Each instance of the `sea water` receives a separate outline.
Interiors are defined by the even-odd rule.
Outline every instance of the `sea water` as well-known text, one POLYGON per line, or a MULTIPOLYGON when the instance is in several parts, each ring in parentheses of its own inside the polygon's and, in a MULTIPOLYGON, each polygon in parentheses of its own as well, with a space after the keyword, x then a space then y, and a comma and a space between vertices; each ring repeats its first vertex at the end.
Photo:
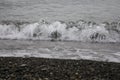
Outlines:
POLYGON ((0 44, 0 56, 4 56, 4 57, 8 56, 21 57, 42 57, 49 58, 70 59, 87 59, 92 60, 105 61, 120 62, 120 44, 119 46, 120 38, 120 23, 119 16, 120 12, 119 5, 120 1, 118 0, 75 0, 77 1, 69 0, 34 0, 36 1, 30 0, 1 0, 0 3, 0 44), (54 42, 49 42, 52 41, 54 42))
POLYGON ((5 21, 0 24, 0 38, 3 39, 23 39, 40 40, 51 40, 68 41, 73 41, 90 42, 119 42, 120 40, 120 22, 112 23, 109 25, 106 23, 97 24, 92 22, 88 22, 81 20, 74 22, 66 22, 56 21, 51 23, 43 20, 41 20, 41 21, 33 23, 28 23, 5 21))

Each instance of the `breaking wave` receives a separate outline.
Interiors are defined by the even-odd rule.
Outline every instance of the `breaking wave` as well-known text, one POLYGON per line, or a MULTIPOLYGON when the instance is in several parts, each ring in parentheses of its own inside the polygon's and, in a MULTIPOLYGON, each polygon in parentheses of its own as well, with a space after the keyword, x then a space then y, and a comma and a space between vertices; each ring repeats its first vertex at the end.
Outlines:
POLYGON ((120 42, 120 22, 115 22, 107 23, 109 22, 104 22, 100 24, 98 24, 94 22, 87 21, 81 20, 75 22, 71 21, 66 22, 62 21, 55 21, 50 23, 45 21, 46 20, 40 20, 42 21, 32 23, 26 22, 18 22, 6 21, 2 21, 0 24, 0 39, 23 39, 40 40, 52 40, 69 41, 73 40, 74 41, 91 42, 120 42))

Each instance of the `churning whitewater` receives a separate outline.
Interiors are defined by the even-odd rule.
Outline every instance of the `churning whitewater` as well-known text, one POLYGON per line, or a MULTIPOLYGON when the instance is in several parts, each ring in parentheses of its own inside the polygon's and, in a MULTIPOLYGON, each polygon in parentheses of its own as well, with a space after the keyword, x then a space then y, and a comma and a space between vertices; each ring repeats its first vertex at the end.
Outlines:
POLYGON ((40 40, 52 40, 69 41, 74 41, 91 42, 120 42, 120 24, 119 22, 115 22, 107 23, 109 22, 104 22, 100 24, 98 24, 94 22, 86 21, 82 20, 76 21, 67 21, 69 22, 60 21, 48 22, 44 20, 40 20, 40 21, 32 23, 24 22, 2 21, 0 24, 0 38, 3 39, 23 39, 40 40))

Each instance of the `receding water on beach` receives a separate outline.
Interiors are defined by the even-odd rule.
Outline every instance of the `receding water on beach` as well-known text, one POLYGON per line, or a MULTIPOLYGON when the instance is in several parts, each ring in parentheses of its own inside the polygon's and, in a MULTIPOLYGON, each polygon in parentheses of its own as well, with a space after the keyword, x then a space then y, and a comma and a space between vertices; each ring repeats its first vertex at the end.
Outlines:
POLYGON ((43 41, 21 40, 0 40, 0 56, 5 57, 22 57, 26 58, 31 57, 50 58, 57 59, 73 59, 78 60, 82 59, 91 60, 100 61, 115 62, 119 62, 120 60, 120 44, 118 43, 85 43, 70 41, 64 42, 54 41, 56 42, 47 41, 43 41))

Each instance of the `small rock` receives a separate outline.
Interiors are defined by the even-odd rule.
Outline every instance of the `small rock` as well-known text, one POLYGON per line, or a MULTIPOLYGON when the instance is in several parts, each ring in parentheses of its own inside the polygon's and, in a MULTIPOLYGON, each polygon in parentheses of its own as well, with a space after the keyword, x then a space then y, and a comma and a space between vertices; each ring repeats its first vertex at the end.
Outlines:
POLYGON ((21 64, 23 65, 19 65, 22 67, 26 66, 26 64, 21 64))

